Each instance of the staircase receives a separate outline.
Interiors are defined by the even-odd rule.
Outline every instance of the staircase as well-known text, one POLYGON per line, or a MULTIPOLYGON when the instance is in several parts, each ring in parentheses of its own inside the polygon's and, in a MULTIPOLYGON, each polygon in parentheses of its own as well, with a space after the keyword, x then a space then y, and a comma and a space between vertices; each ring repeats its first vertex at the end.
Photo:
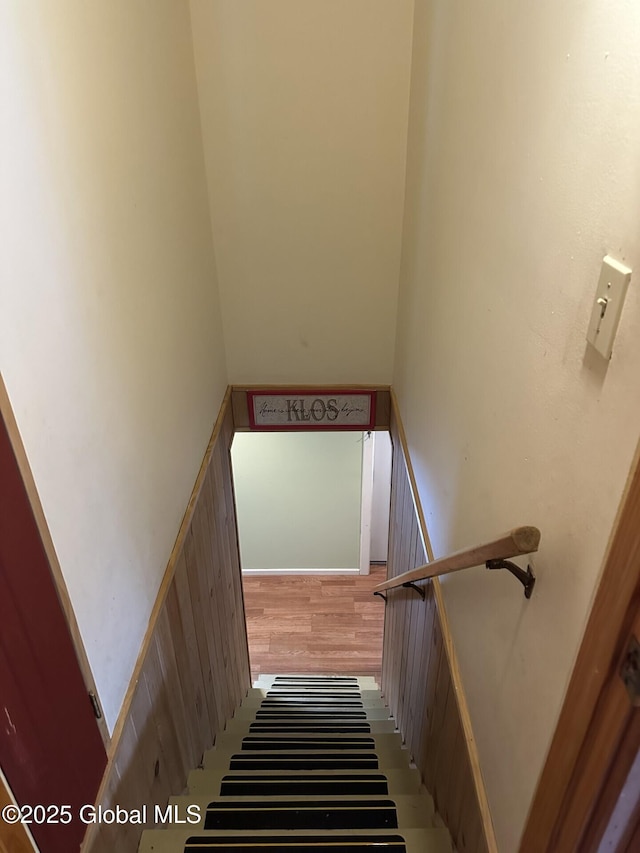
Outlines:
POLYGON ((435 813, 431 798, 421 785, 418 771, 409 766, 408 756, 372 677, 328 676, 261 676, 215 745, 204 757, 203 767, 190 773, 187 795, 170 799, 170 821, 162 828, 144 831, 138 853, 320 853, 452 853, 448 831, 435 813))

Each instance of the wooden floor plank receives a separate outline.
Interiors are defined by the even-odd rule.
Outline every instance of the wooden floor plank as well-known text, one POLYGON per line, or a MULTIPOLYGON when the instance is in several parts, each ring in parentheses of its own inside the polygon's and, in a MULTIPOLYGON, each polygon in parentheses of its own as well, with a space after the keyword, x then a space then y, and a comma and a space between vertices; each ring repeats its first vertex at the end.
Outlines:
POLYGON ((261 673, 297 672, 308 673, 312 672, 370 674, 380 678, 384 608, 382 601, 372 598, 373 587, 386 578, 386 566, 372 566, 369 576, 245 576, 243 580, 252 673, 254 679, 261 673))

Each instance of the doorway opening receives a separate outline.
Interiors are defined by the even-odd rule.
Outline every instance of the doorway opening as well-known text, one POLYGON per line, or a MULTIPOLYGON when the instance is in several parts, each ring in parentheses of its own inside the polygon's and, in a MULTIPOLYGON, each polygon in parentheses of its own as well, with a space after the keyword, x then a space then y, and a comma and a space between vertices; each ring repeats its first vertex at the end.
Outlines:
POLYGON ((380 674, 384 607, 372 594, 374 586, 386 578, 391 471, 391 442, 387 431, 236 432, 231 451, 252 677, 273 672, 303 673, 340 672, 380 674))

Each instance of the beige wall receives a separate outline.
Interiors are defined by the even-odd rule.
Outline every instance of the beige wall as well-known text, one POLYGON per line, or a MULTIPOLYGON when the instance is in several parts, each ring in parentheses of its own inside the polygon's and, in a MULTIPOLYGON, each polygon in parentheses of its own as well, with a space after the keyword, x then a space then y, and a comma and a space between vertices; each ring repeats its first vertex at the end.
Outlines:
POLYGON ((534 563, 539 582, 529 603, 514 578, 479 569, 446 579, 444 589, 501 851, 515 851, 562 699, 640 429, 640 304, 637 296, 640 273, 640 113, 637 94, 640 89, 640 7, 634 2, 496 2, 474 3, 416 0, 405 222, 395 373, 394 378, 436 556, 478 542, 518 524, 536 524, 542 529, 542 547, 534 563), (608 252, 635 270, 610 364, 587 349, 585 337, 603 255, 608 252))
POLYGON ((243 570, 296 570, 359 570, 362 488, 363 433, 353 432, 248 432, 236 434, 232 448, 233 470, 241 555, 243 570))
POLYGON ((215 236, 229 373, 231 382, 388 382, 391 377, 400 252, 413 0, 203 0, 192 0, 193 27, 213 227, 215 236))
POLYGON ((176 0, 88 2, 58 0, 54 3, 3 3, 0 9, 0 76, 2 80, 0 152, 0 367, 10 395, 110 726, 115 722, 166 563, 224 392, 226 378, 198 110, 188 4, 176 0))

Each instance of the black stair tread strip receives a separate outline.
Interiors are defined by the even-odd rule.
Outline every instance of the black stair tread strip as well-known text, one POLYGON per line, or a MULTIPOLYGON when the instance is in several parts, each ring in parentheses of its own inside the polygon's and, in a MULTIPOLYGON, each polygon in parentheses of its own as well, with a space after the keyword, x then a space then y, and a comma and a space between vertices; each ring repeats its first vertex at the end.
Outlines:
POLYGON ((389 795, 388 779, 380 774, 346 774, 342 776, 320 774, 316 775, 279 776, 254 774, 256 775, 230 776, 223 777, 220 784, 220 796, 301 795, 361 794, 389 795))
POLYGON ((328 712, 335 710, 366 713, 368 709, 365 709, 362 703, 346 704, 344 702, 330 703, 325 703, 313 701, 306 703, 275 702, 269 703, 264 702, 255 709, 255 713, 285 711, 288 709, 302 713, 311 713, 318 710, 328 712))
POLYGON ((283 802, 250 804, 244 803, 210 804, 207 809, 203 829, 210 830, 241 829, 245 830, 320 829, 375 829, 398 828, 396 806, 390 801, 382 801, 378 803, 352 803, 342 800, 323 803, 289 803, 283 802))
POLYGON ((325 834, 319 835, 310 834, 298 835, 288 833, 284 835, 262 835, 251 838, 245 835, 216 837, 208 835, 204 836, 190 836, 185 843, 206 842, 214 844, 246 844, 250 839, 252 842, 279 843, 283 845, 299 843, 315 843, 319 842, 330 843, 333 839, 337 842, 351 841, 356 842, 370 841, 375 842, 380 841, 398 843, 406 843, 405 839, 401 834, 391 833, 380 836, 368 834, 355 834, 341 835, 333 833, 329 836, 325 834))
POLYGON ((378 693, 377 689, 372 685, 369 687, 362 687, 356 682, 329 682, 325 681, 311 682, 295 682, 277 681, 270 684, 265 684, 257 689, 275 689, 286 688, 290 685, 299 689, 304 688, 308 686, 312 689, 323 689, 346 690, 360 691, 364 689, 370 689, 378 693))
MULTIPOLYGON (((270 683, 274 686, 290 683, 299 684, 330 685, 338 687, 345 686, 350 686, 358 690, 360 686, 357 678, 347 678, 341 679, 337 678, 315 677, 300 675, 299 676, 277 677, 270 683)), ((372 685, 375 683, 370 681, 366 684, 372 685)))
POLYGON ((308 782, 288 781, 284 782, 276 781, 258 783, 254 782, 230 783, 222 783, 220 787, 220 797, 241 796, 245 797, 268 796, 277 797, 294 795, 325 796, 339 795, 343 796, 358 795, 366 796, 376 795, 383 796, 389 794, 388 785, 385 781, 348 781, 344 782, 340 780, 322 781, 309 780, 308 782))
POLYGON ((293 696, 285 696, 279 699, 272 696, 263 698, 260 703, 261 707, 277 705, 297 705, 302 706, 321 705, 352 705, 364 707, 362 698, 354 697, 339 697, 311 696, 305 697, 298 695, 293 696))
POLYGON ((258 689, 272 689, 295 688, 300 689, 304 688, 338 690, 347 690, 360 691, 364 689, 370 689, 375 690, 372 684, 364 688, 356 682, 335 682, 329 681, 287 680, 285 681, 275 681, 270 685, 264 684, 258 689))
POLYGON ((355 742, 359 744, 367 744, 372 747, 375 742, 374 737, 370 735, 358 735, 353 737, 337 738, 316 736, 312 734, 307 735, 295 736, 289 737, 285 735, 272 737, 259 735, 254 735, 250 734, 243 737, 243 741, 248 743, 268 740, 286 743, 290 741, 310 742, 314 741, 329 742, 333 740, 348 742, 355 742))
POLYGON ((265 706, 265 703, 286 704, 298 703, 307 706, 318 704, 340 705, 350 703, 357 703, 364 708, 363 700, 360 696, 352 695, 339 696, 323 694, 314 695, 308 694, 304 695, 295 693, 297 694, 290 694, 268 695, 262 700, 261 705, 265 706))
MULTIPOLYGON (((271 681, 273 685, 285 683, 297 683, 350 685, 359 686, 358 678, 353 677, 343 677, 315 676, 300 674, 301 675, 278 676, 271 681)), ((371 680, 364 683, 372 685, 376 683, 371 680)))
MULTIPOLYGON (((314 726, 367 726, 371 727, 371 720, 354 718, 335 716, 319 717, 269 717, 265 720, 264 716, 257 720, 246 720, 251 727, 272 728, 275 726, 289 726, 296 728, 314 726)), ((383 722, 380 719, 375 722, 383 722)))
POLYGON ((232 775, 224 775, 221 781, 243 780, 255 780, 260 781, 265 780, 317 780, 362 780, 375 781, 382 780, 387 781, 387 776, 383 773, 359 774, 344 774, 337 777, 331 774, 317 774, 305 776, 300 774, 295 774, 274 776, 266 774, 262 775, 252 773, 247 775, 236 774, 232 775))
POLYGON ((294 717, 284 716, 277 712, 270 716, 266 717, 263 716, 245 720, 250 723, 260 723, 269 724, 282 721, 290 721, 295 724, 301 724, 316 721, 321 724, 334 721, 337 723, 347 722, 353 724, 367 724, 371 722, 366 716, 356 717, 345 716, 339 711, 328 713, 318 718, 316 710, 312 713, 302 714, 294 717))
POLYGON ((309 682, 276 682, 271 685, 264 685, 258 689, 270 691, 293 690, 301 691, 310 690, 319 690, 339 692, 349 691, 361 693, 364 688, 352 683, 347 683, 333 684, 326 682, 319 682, 315 683, 309 682))
POLYGON ((302 706, 273 706, 257 709, 251 717, 247 714, 247 719, 273 719, 294 717, 303 719, 317 717, 353 719, 368 719, 367 710, 361 707, 343 706, 327 706, 306 707, 302 706))
POLYGON ((349 681, 357 681, 358 676, 334 675, 330 675, 298 674, 300 675, 292 674, 281 674, 273 676, 274 680, 285 679, 333 680, 340 681, 348 680, 349 681))
POLYGON ((351 738, 349 737, 343 738, 321 737, 317 737, 312 734, 308 736, 292 737, 282 736, 272 737, 274 738, 257 735, 248 735, 243 738, 243 742, 251 743, 252 742, 261 742, 267 740, 280 743, 287 743, 291 741, 302 742, 310 742, 317 741, 325 743, 333 741, 342 742, 353 742, 359 744, 366 744, 371 747, 375 744, 375 740, 373 736, 368 736, 364 735, 351 738))
POLYGON ((336 735, 361 734, 366 735, 371 734, 371 726, 366 723, 323 723, 322 725, 302 724, 297 726, 286 723, 274 723, 270 724, 258 723, 252 723, 249 727, 250 734, 256 734, 263 731, 267 735, 271 733, 280 734, 311 734, 315 732, 319 734, 336 735))
POLYGON ((280 739, 272 738, 244 738, 241 747, 242 751, 261 751, 270 752, 285 750, 323 751, 332 750, 358 750, 367 751, 375 749, 375 743, 346 738, 340 739, 330 738, 313 740, 305 739, 284 738, 280 739))
POLYGON ((311 696, 307 699, 297 696, 287 696, 286 699, 263 699, 259 706, 262 708, 280 708, 284 705, 292 705, 297 708, 308 708, 317 705, 327 705, 331 708, 335 707, 340 708, 365 708, 361 699, 326 699, 322 696, 311 696))
POLYGON ((324 695, 310 696, 297 695, 284 695, 280 698, 272 696, 265 697, 260 704, 263 708, 266 704, 281 706, 283 705, 294 704, 300 705, 303 707, 310 707, 316 705, 322 705, 341 706, 351 703, 358 703, 360 707, 364 708, 363 700, 359 697, 353 696, 328 696, 324 695))
POLYGON ((229 770, 333 770, 366 769, 375 770, 380 768, 377 754, 343 755, 312 755, 301 753, 296 755, 289 755, 271 756, 265 753, 264 757, 252 755, 235 755, 230 758, 229 770))
MULTIPOLYGON (((382 718, 373 720, 363 715, 351 715, 338 712, 339 713, 332 713, 307 715, 303 714, 284 714, 262 715, 249 719, 244 719, 244 722, 253 723, 276 723, 281 722, 299 724, 305 723, 310 724, 316 723, 321 725, 329 723, 340 724, 348 723, 353 724, 359 724, 375 722, 391 721, 391 718, 382 718)), ((243 718, 237 717, 238 720, 243 718)))
POLYGON ((291 701, 283 702, 275 702, 265 700, 261 704, 255 711, 277 711, 283 709, 289 709, 307 711, 314 708, 330 710, 337 709, 341 710, 366 711, 362 702, 353 701, 345 702, 324 702, 320 701, 306 702, 291 701))
POLYGON ((326 698, 323 696, 311 696, 306 698, 299 696, 288 696, 282 699, 275 699, 271 696, 268 698, 264 698, 258 707, 259 711, 265 708, 281 708, 291 705, 296 708, 312 708, 321 706, 324 708, 352 708, 352 707, 365 709, 362 699, 353 699, 349 697, 326 698))
POLYGON ((285 689, 279 690, 268 689, 264 698, 285 697, 333 698, 340 699, 350 698, 355 699, 362 699, 361 691, 352 691, 346 688, 342 691, 322 690, 318 688, 310 688, 308 689, 295 689, 289 690, 285 689))
POLYGON ((326 725, 330 724, 339 725, 347 724, 352 725, 370 725, 371 721, 366 718, 344 718, 339 714, 328 715, 318 718, 315 714, 292 718, 286 717, 275 716, 267 718, 263 717, 245 721, 252 725, 271 725, 283 723, 300 726, 315 723, 322 725, 326 725))
MULTIPOLYGON (((366 710, 362 700, 358 697, 337 697, 311 696, 306 698, 297 695, 293 696, 287 696, 280 699, 270 696, 263 699, 260 704, 259 709, 267 707, 279 707, 291 705, 295 707, 309 708, 318 706, 327 707, 359 707, 363 710, 366 710)), ((373 706, 377 708, 380 706, 373 706)))
POLYGON ((275 684, 270 687, 263 687, 258 689, 265 690, 267 694, 298 693, 308 693, 312 695, 318 694, 337 695, 347 695, 351 694, 361 696, 363 691, 356 686, 346 685, 335 686, 325 685, 316 685, 284 683, 282 684, 275 684))
POLYGON ((319 734, 325 733, 330 734, 367 733, 371 733, 371 726, 365 723, 339 724, 335 724, 325 723, 312 725, 308 724, 290 724, 286 723, 252 723, 249 727, 250 732, 270 732, 287 733, 312 731, 319 734))
POLYGON ((352 704, 363 705, 363 700, 361 696, 347 697, 342 695, 338 696, 333 696, 315 695, 304 698, 305 694, 296 693, 293 697, 289 696, 283 696, 280 700, 271 696, 267 696, 263 697, 260 704, 263 706, 271 704, 300 704, 304 705, 315 704, 331 704, 335 703, 342 704, 352 704))
MULTIPOLYGON (((247 735, 242 739, 248 743, 255 741, 271 740, 275 743, 285 743, 291 739, 284 736, 271 737, 259 735, 247 735)), ((372 746, 375 742, 374 738, 369 735, 359 735, 356 737, 339 738, 345 741, 354 741, 358 743, 366 743, 372 746)), ((327 743, 331 738, 309 735, 308 737, 296 738, 296 740, 306 741, 308 743, 327 743)))
POLYGON ((337 709, 363 711, 367 711, 362 702, 349 700, 340 702, 339 700, 324 701, 319 699, 314 699, 311 701, 303 701, 287 699, 286 701, 263 700, 263 701, 256 711, 275 710, 290 708, 297 710, 301 710, 308 712, 314 709, 324 709, 328 710, 337 709))
POLYGON ((274 755, 266 754, 262 751, 255 751, 247 750, 243 752, 235 753, 230 757, 247 760, 254 758, 262 760, 274 760, 279 756, 299 759, 306 756, 316 759, 324 757, 333 757, 342 759, 351 757, 359 759, 377 758, 377 753, 374 751, 370 752, 354 751, 350 754, 349 750, 339 751, 323 750, 293 751, 289 752, 284 748, 274 755))
POLYGON ((313 697, 315 696, 343 698, 349 697, 358 698, 362 698, 362 693, 358 690, 352 690, 349 688, 344 688, 337 691, 333 690, 318 688, 297 688, 288 689, 284 687, 281 689, 274 689, 270 688, 266 690, 265 698, 271 698, 275 696, 306 696, 313 697))
POLYGON ((317 717, 316 714, 299 716, 294 718, 277 715, 265 718, 263 717, 245 721, 251 724, 257 723, 265 725, 270 725, 276 723, 285 722, 297 725, 307 724, 315 722, 326 725, 331 723, 338 724, 342 724, 346 723, 356 725, 370 724, 370 720, 366 718, 354 718, 344 717, 339 713, 329 714, 323 717, 317 717))
POLYGON ((205 808, 209 811, 244 810, 310 810, 366 808, 370 809, 387 808, 396 808, 395 802, 391 799, 355 800, 351 800, 340 798, 306 801, 296 800, 266 800, 249 802, 244 800, 232 801, 210 801, 205 808))
POLYGON ((288 689, 317 689, 340 691, 349 690, 354 691, 360 691, 364 688, 353 682, 346 682, 336 683, 326 682, 284 681, 282 682, 275 682, 270 685, 265 685, 259 689, 275 690, 288 689))
POLYGON ((268 716, 282 715, 283 717, 294 716, 304 717, 305 716, 328 716, 340 714, 351 717, 365 718, 367 712, 363 709, 356 708, 352 709, 339 706, 335 707, 319 706, 296 707, 289 709, 285 706, 277 707, 261 708, 257 709, 256 714, 256 718, 268 716))
POLYGON ((237 837, 230 836, 219 838, 208 836, 194 836, 187 839, 183 853, 195 853, 202 850, 214 850, 218 853, 253 853, 253 851, 300 853, 368 853, 368 851, 380 851, 380 853, 406 853, 406 841, 401 835, 383 835, 369 836, 351 835, 341 836, 334 834, 330 836, 287 836, 275 835, 271 836, 237 837))
POLYGON ((284 713, 280 712, 266 713, 261 712, 255 715, 255 722, 265 721, 265 722, 282 720, 295 722, 314 721, 323 722, 328 720, 351 721, 349 722, 368 721, 365 712, 316 712, 312 714, 306 714, 303 712, 284 713))
POLYGON ((248 749, 243 752, 234 753, 231 757, 232 759, 236 758, 242 761, 250 761, 252 758, 260 761, 267 761, 279 758, 289 758, 297 760, 305 756, 319 760, 323 758, 340 758, 341 760, 350 758, 367 761, 379 757, 376 751, 351 750, 346 749, 342 750, 329 749, 321 751, 315 750, 308 750, 306 753, 303 749, 297 750, 280 749, 276 750, 252 750, 248 749))
MULTIPOLYGON (((286 728, 293 732, 304 732, 313 733, 318 732, 320 727, 344 727, 357 734, 371 734, 371 719, 344 719, 340 717, 314 718, 287 718, 283 719, 275 718, 260 719, 252 721, 246 720, 241 721, 249 726, 249 733, 253 734, 280 728, 286 728)), ((393 722, 389 720, 375 720, 374 724, 393 722)), ((380 734, 389 734, 394 732, 380 732, 380 734)), ((240 729, 240 720, 236 726, 240 729)))
POLYGON ((380 763, 376 760, 366 761, 360 761, 356 759, 341 759, 337 758, 332 760, 315 761, 311 759, 305 759, 300 761, 288 760, 261 762, 253 760, 249 762, 231 762, 231 769, 254 770, 318 770, 329 769, 338 770, 361 769, 378 769, 380 763))

